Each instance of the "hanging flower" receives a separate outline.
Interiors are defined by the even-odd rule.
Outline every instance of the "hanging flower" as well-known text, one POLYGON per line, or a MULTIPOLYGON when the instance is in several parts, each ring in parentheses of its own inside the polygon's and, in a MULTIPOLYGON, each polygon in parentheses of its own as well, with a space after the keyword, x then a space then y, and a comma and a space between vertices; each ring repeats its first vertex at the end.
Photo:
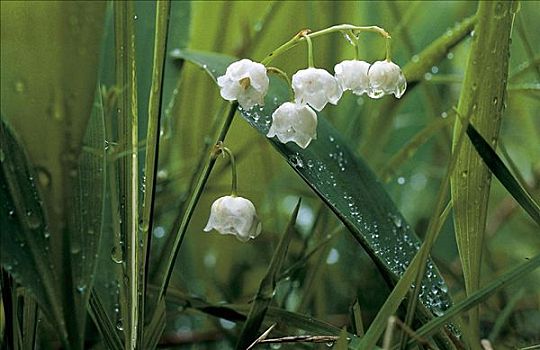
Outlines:
POLYGON ((308 146, 313 139, 316 139, 317 117, 316 113, 308 106, 297 103, 285 102, 275 110, 272 116, 272 125, 267 135, 269 138, 277 136, 280 142, 285 143, 292 141, 294 142, 300 147, 304 149, 308 146))
POLYGON ((377 61, 371 65, 368 72, 369 86, 368 96, 372 98, 379 98, 386 94, 393 94, 399 99, 405 92, 407 84, 404 76, 399 66, 390 61, 377 61))
POLYGON ((264 106, 264 98, 268 90, 269 80, 265 66, 259 63, 247 59, 243 59, 229 65, 226 71, 225 75, 218 77, 217 82, 220 87, 220 94, 225 100, 232 101, 237 100, 242 108, 249 109, 256 105, 264 106))
POLYGON ((338 64, 334 67, 335 77, 343 91, 350 90, 356 95, 361 95, 369 91, 369 85, 368 72, 370 64, 364 61, 354 60, 345 60, 338 64))
POLYGON ((214 229, 221 234, 234 234, 240 241, 245 242, 258 236, 262 229, 261 224, 257 216, 255 208, 251 201, 242 197, 232 196, 224 196, 215 200, 211 207, 211 211, 209 219, 204 231, 208 232, 214 229))
POLYGON ((305 69, 295 73, 292 78, 292 85, 295 95, 296 102, 302 104, 308 104, 316 110, 321 111, 326 105, 329 102, 335 105, 338 102, 342 95, 342 90, 334 77, 324 69, 312 68, 305 69))

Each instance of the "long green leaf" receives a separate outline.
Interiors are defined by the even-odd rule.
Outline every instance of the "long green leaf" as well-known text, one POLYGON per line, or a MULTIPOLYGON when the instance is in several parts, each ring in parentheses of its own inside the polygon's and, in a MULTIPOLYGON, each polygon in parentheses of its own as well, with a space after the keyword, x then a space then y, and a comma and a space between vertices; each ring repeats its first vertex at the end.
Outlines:
POLYGON ((538 225, 540 225, 540 207, 512 174, 511 172, 489 144, 472 125, 469 125, 467 129, 467 134, 470 139, 472 144, 488 168, 521 206, 538 225))
POLYGON ((247 318, 245 322, 236 347, 239 350, 247 348, 257 337, 259 329, 263 321, 274 294, 278 275, 279 274, 288 249, 289 244, 295 231, 294 227, 300 206, 301 200, 299 199, 294 209, 284 234, 283 234, 275 251, 267 271, 260 284, 247 318))
POLYGON ((49 254, 50 244, 50 233, 46 225, 46 220, 41 198, 36 186, 36 175, 31 168, 25 153, 9 127, 2 118, 0 126, 1 143, 0 154, 1 165, 0 182, 0 227, 2 227, 0 239, 0 262, 5 270, 20 284, 26 288, 36 299, 44 314, 54 327, 61 341, 67 346, 67 333, 63 319, 62 300, 62 291, 55 287, 59 282, 49 254))
POLYGON ((153 224, 153 214, 155 199, 156 178, 159 152, 159 134, 161 115, 163 76, 165 64, 167 39, 170 10, 170 2, 167 0, 156 3, 154 50, 152 77, 152 82, 150 90, 148 105, 148 128, 146 134, 146 151, 143 184, 145 190, 143 200, 140 228, 142 237, 142 246, 140 251, 138 268, 142 277, 138 280, 139 310, 139 314, 137 327, 138 331, 137 347, 141 347, 144 342, 144 331, 146 288, 148 268, 150 261, 150 240, 153 224))
MULTIPOLYGON (((43 225, 47 225, 49 231, 48 256, 59 287, 56 293, 61 295, 63 318, 72 320, 64 324, 69 338, 68 348, 82 348, 87 296, 79 295, 76 287, 82 280, 87 278, 92 267, 92 261, 85 261, 86 266, 82 270, 71 252, 78 250, 80 227, 71 226, 81 218, 80 207, 72 204, 79 198, 81 181, 79 170, 84 137, 91 114, 97 77, 100 47, 102 38, 105 3, 71 2, 33 3, 25 2, 3 2, 1 13, 2 48, 1 53, 2 86, 1 91, 2 111, 18 134, 31 162, 37 173, 37 185, 41 193, 46 215, 43 225), (47 69, 36 63, 35 56, 47 64, 47 69), (32 51, 36 55, 27 55, 32 51)), ((56 327, 61 333, 63 327, 56 327)))
MULTIPOLYGON (((488 140, 496 144, 503 111, 506 85, 508 73, 508 61, 511 29, 515 10, 511 1, 501 2, 479 2, 477 13, 477 21, 458 106, 458 115, 468 118, 488 140)), ((466 291, 469 295, 479 288, 484 234, 490 189, 490 173, 470 143, 466 142, 460 150, 455 171, 451 178, 451 193, 454 210, 454 221, 457 243, 465 280, 466 291)), ((479 318, 478 309, 472 309, 470 316, 470 328, 472 332, 472 344, 479 344, 479 318)), ((461 124, 456 122, 454 130, 454 147, 460 134, 461 124)))
MULTIPOLYGON (((334 212, 352 233, 354 237, 389 275, 396 280, 402 275, 420 245, 419 240, 396 207, 383 187, 363 161, 352 152, 343 138, 322 115, 319 115, 318 136, 305 151, 293 144, 282 144, 273 139, 269 140, 288 163, 334 212)), ((270 126, 272 113, 278 105, 288 100, 288 89, 283 82, 277 79, 271 79, 271 84, 264 108, 255 108, 249 111, 241 110, 243 118, 262 135, 266 135, 270 126)), ((422 296, 422 303, 433 312, 439 314, 447 308, 451 302, 446 290, 445 284, 434 264, 430 264, 423 282, 428 292, 422 296)), ((224 55, 183 50, 178 53, 178 57, 192 62, 202 67, 214 78, 223 74, 226 68, 235 59, 224 55)))
POLYGON ((135 348, 138 336, 139 299, 138 294, 139 267, 138 260, 140 256, 138 223, 139 209, 139 191, 138 132, 138 120, 137 73, 135 49, 134 8, 134 2, 114 2, 114 11, 115 42, 116 50, 116 83, 121 89, 119 94, 117 115, 118 139, 121 149, 127 152, 127 156, 120 158, 118 169, 118 190, 120 201, 120 207, 115 209, 119 211, 121 239, 125 244, 124 253, 123 276, 118 279, 125 284, 126 302, 121 308, 123 313, 123 328, 126 348, 131 349, 135 348))

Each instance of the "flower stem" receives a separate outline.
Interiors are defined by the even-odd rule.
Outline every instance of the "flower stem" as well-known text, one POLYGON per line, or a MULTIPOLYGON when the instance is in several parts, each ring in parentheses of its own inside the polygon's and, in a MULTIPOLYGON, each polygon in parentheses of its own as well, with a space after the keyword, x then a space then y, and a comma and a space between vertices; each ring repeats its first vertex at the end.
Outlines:
POLYGON ((267 72, 270 73, 276 74, 284 78, 288 85, 292 100, 294 100, 294 91, 292 90, 292 86, 291 81, 287 73, 280 69, 276 67, 267 67, 267 72))
POLYGON ((306 34, 304 34, 305 39, 306 39, 308 50, 308 67, 310 68, 314 68, 313 55, 313 48, 311 38, 306 34))
POLYGON ((234 155, 230 149, 224 146, 222 141, 219 141, 217 145, 216 144, 217 152, 221 152, 225 157, 225 152, 229 157, 231 165, 232 184, 231 187, 231 194, 233 197, 237 196, 237 172, 236 163, 234 155))
POLYGON ((353 33, 368 32, 372 32, 377 33, 386 39, 391 37, 384 29, 377 26, 356 26, 349 24, 342 24, 330 27, 314 32, 309 32, 309 30, 303 30, 288 41, 267 55, 261 62, 265 66, 275 58, 297 45, 304 40, 312 39, 313 38, 335 32, 352 31, 353 33))
POLYGON ((386 61, 390 62, 391 60, 391 38, 392 37, 388 36, 384 39, 386 39, 386 61))

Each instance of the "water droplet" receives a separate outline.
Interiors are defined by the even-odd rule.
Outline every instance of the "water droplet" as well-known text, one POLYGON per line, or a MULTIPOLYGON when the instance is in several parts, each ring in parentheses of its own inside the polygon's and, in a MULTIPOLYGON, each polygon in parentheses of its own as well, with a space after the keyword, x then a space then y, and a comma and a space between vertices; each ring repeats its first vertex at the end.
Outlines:
POLYGON ((440 69, 436 66, 434 66, 431 68, 431 72, 434 74, 437 74, 439 70, 440 69))
POLYGON ((446 57, 447 57, 448 60, 452 60, 454 57, 454 53, 450 52, 449 52, 446 57))
POLYGON ((85 285, 82 281, 80 282, 79 283, 76 288, 77 290, 77 292, 81 293, 81 294, 85 292, 87 287, 86 288, 86 283, 85 285))
POLYGON ((116 246, 112 248, 111 253, 111 259, 117 264, 121 264, 124 262, 123 259, 123 255, 122 248, 116 246))
POLYGON ((330 265, 337 263, 339 261, 340 255, 338 251, 334 248, 332 248, 329 253, 327 257, 326 262, 329 266, 330 265))
POLYGON ((136 16, 135 14, 133 17, 134 20, 137 20, 138 18, 137 14, 136 16))
POLYGON ((296 168, 302 168, 303 166, 303 161, 299 154, 295 154, 297 155, 291 155, 289 158, 289 162, 296 168))
POLYGON ((448 113, 446 112, 442 112, 441 114, 441 118, 446 119, 448 117, 448 113))
POLYGON ((406 180, 404 177, 399 177, 397 178, 397 182, 400 186, 401 185, 405 184, 406 180))
POLYGON ((467 178, 468 174, 468 171, 467 170, 463 170, 461 174, 462 178, 467 178))
POLYGON ((123 331, 124 330, 122 320, 118 320, 116 324, 116 328, 120 331, 123 331))
POLYGON ((39 217, 35 213, 31 211, 27 211, 26 214, 26 220, 29 228, 32 229, 38 229, 41 225, 41 221, 39 217))
POLYGON ((46 189, 50 188, 51 182, 51 176, 50 174, 45 168, 41 167, 36 167, 37 177, 39 183, 42 187, 46 189))
POLYGON ((428 81, 432 79, 432 74, 428 72, 429 73, 425 73, 424 75, 424 79, 428 81))
POLYGON ((26 87, 26 85, 23 80, 16 80, 14 84, 14 88, 17 93, 21 94, 25 91, 26 87))
POLYGON ((497 105, 498 101, 498 98, 496 97, 494 97, 492 102, 493 102, 494 105, 497 105))
POLYGON ((415 56, 412 56, 411 60, 413 60, 411 61, 415 63, 419 62, 420 58, 418 55, 414 55, 415 56))

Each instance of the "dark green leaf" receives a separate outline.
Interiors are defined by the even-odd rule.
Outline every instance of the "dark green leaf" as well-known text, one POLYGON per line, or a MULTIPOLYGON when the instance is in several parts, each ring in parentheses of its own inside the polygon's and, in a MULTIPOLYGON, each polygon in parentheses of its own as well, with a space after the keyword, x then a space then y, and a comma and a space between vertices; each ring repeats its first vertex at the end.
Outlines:
POLYGON ((467 134, 476 150, 486 165, 501 183, 521 206, 538 225, 540 225, 540 208, 530 195, 516 179, 497 154, 489 144, 470 123, 467 129, 467 134))
POLYGON ((50 237, 40 195, 36 187, 36 175, 30 166, 26 154, 2 117, 0 131, 2 141, 0 151, 1 168, 0 179, 0 225, 1 229, 0 234, 0 261, 4 269, 20 284, 26 288, 34 296, 45 315, 57 331, 60 339, 67 344, 67 336, 62 314, 62 295, 60 290, 56 287, 59 283, 50 254, 50 237))

